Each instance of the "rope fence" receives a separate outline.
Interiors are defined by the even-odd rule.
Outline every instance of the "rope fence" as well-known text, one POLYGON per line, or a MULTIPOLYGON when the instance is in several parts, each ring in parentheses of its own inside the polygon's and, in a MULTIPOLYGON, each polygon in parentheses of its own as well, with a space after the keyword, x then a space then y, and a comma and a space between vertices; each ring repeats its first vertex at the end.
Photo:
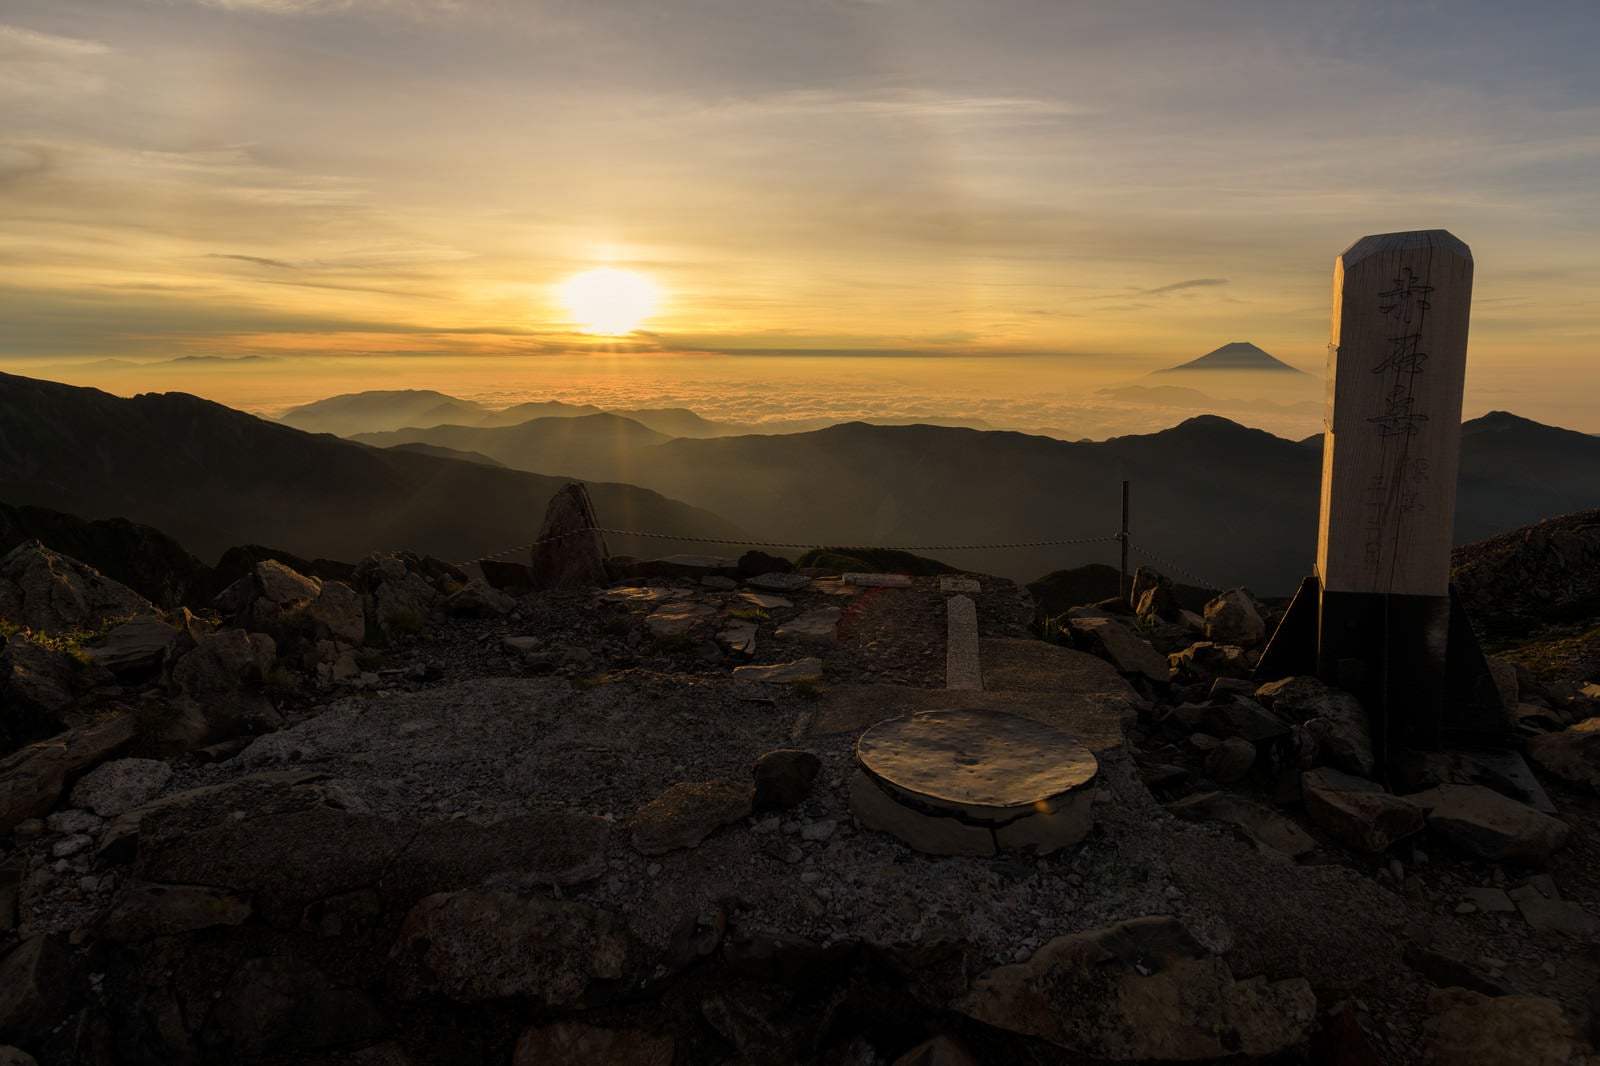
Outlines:
POLYGON ((891 551, 908 552, 996 550, 1083 545, 1101 543, 1127 543, 1132 551, 1165 567, 1213 591, 1223 591, 1221 587, 1160 556, 1134 545, 1126 533, 1092 537, 970 544, 945 544, 900 546, 878 545, 849 545, 769 541, 691 536, 657 532, 594 527, 570 531, 480 556, 454 565, 462 567, 534 549, 543 545, 588 533, 670 540, 680 542, 748 547, 847 552, 872 551, 891 551))

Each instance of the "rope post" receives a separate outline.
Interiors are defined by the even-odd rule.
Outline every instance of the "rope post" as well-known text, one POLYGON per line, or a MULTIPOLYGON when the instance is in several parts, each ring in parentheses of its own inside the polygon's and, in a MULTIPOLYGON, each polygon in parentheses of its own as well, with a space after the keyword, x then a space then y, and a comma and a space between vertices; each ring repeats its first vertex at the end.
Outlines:
POLYGON ((1129 481, 1123 480, 1121 484, 1121 524, 1118 536, 1120 543, 1120 566, 1119 597, 1131 606, 1131 589, 1129 583, 1128 564, 1129 558, 1129 481))

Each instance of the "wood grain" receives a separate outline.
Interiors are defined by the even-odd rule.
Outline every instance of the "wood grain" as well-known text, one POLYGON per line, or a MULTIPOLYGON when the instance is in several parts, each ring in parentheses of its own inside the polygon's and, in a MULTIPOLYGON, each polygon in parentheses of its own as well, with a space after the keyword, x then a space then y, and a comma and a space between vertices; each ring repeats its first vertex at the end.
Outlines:
POLYGON ((1341 255, 1335 265, 1317 573, 1324 589, 1332 591, 1447 596, 1473 267, 1471 252, 1464 243, 1442 229, 1364 236, 1341 255))

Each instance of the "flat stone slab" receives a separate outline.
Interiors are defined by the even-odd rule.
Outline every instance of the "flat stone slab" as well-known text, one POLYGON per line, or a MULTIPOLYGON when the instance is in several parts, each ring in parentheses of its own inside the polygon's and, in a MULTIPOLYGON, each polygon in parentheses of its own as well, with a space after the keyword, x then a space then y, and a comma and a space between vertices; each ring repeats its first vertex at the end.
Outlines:
POLYGON ((831 643, 837 640, 837 627, 843 613, 839 607, 821 607, 804 613, 777 629, 774 635, 780 639, 788 639, 792 638, 809 641, 831 643))
POLYGON ((745 590, 739 593, 736 599, 755 608, 763 610, 784 609, 792 606, 792 601, 784 597, 745 590))
POLYGON ((596 594, 595 600, 600 603, 617 604, 632 606, 646 606, 691 597, 693 593, 683 589, 671 589, 655 587, 624 587, 605 590, 596 594))
POLYGON ((991 710, 962 709, 925 712, 882 722, 865 732, 857 744, 857 760, 872 777, 926 805, 982 818, 986 814, 1009 822, 1020 808, 1027 808, 1082 786, 1094 778, 1099 768, 1095 755, 1062 730, 1030 718, 991 710))
POLYGON ((851 572, 842 575, 842 580, 847 584, 866 587, 895 588, 908 588, 912 586, 912 578, 907 575, 900 574, 868 573, 851 572))
POLYGON ((806 587, 811 583, 811 579, 803 575, 792 573, 774 573, 755 576, 745 579, 745 584, 750 587, 779 592, 792 592, 806 587))
POLYGON ((705 603, 687 602, 669 604, 658 609, 646 618, 645 623, 652 634, 658 637, 671 637, 685 635, 703 621, 717 613, 715 608, 705 603))
POLYGON ((749 665, 734 667, 733 676, 736 681, 770 682, 781 683, 811 680, 820 680, 823 674, 823 661, 819 658, 811 657, 788 663, 768 665, 749 665))

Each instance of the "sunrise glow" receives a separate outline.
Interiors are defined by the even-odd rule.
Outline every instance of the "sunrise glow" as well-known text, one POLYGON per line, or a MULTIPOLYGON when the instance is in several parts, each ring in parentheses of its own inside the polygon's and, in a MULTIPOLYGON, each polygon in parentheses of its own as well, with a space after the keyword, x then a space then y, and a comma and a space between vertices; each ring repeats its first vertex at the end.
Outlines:
POLYGON ((659 288, 648 279, 635 272, 607 267, 582 272, 567 279, 560 287, 561 301, 583 332, 601 335, 622 335, 636 330, 655 310, 660 298, 659 288))

